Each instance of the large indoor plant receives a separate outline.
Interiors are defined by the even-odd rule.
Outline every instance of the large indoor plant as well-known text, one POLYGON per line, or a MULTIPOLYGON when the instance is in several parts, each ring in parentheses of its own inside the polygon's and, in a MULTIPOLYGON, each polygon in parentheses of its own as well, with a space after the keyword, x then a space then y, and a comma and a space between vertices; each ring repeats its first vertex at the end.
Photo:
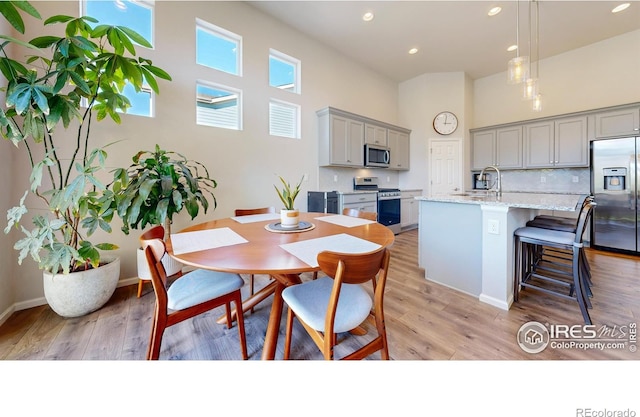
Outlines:
MULTIPOLYGON (((27 43, 4 36, 0 45, 0 70, 7 81, 4 106, 0 106, 0 128, 3 137, 25 151, 31 168, 30 186, 16 207, 8 211, 6 233, 13 227, 20 227, 25 236, 13 246, 19 251, 18 263, 30 255, 45 273, 45 297, 54 310, 62 315, 80 315, 101 307, 112 294, 118 279, 111 278, 107 289, 100 291, 98 305, 68 314, 57 309, 48 295, 47 276, 52 281, 64 282, 71 273, 98 268, 103 262, 99 251, 117 249, 116 245, 106 242, 94 243, 88 239, 98 228, 110 233, 116 204, 113 192, 106 187, 100 177, 107 155, 103 147, 90 145, 91 122, 109 118, 120 124, 120 112, 126 112, 131 102, 121 93, 126 84, 131 85, 138 91, 145 85, 158 92, 157 78, 171 80, 170 76, 147 59, 137 56, 134 44, 152 47, 143 37, 126 27, 101 25, 94 18, 57 15, 45 20, 44 25, 65 24, 64 36, 50 35, 40 36, 27 43), (35 198, 33 205, 40 201, 46 214, 35 214, 30 218, 34 226, 30 229, 20 222, 29 211, 25 200, 30 192, 35 198), (10 58, 11 44, 28 52, 26 58, 10 58)), ((5 3, 0 11, 20 31, 12 10, 5 3)), ((79 293, 62 294, 71 300, 83 298, 79 293)), ((28 2, 10 2, 24 9, 28 2)), ((87 281, 71 291, 77 291, 92 282, 87 281)), ((34 9, 29 7, 29 14, 38 17, 34 9)))
MULTIPOLYGON (((217 205, 213 190, 218 184, 210 176, 205 166, 199 162, 188 159, 180 153, 164 150, 157 144, 154 151, 140 151, 132 157, 133 164, 126 169, 119 168, 114 171, 114 180, 111 186, 115 197, 118 215, 123 219, 123 232, 128 235, 131 229, 143 229, 148 225, 163 225, 165 229, 165 237, 169 235, 173 217, 185 208, 192 220, 200 213, 201 206, 205 214, 211 205, 206 195, 210 195, 214 210, 217 205)), ((151 278, 143 251, 138 249, 138 275, 139 279, 138 296, 141 294, 142 282, 151 278)), ((178 273, 181 269, 181 264, 166 255, 162 260, 168 276, 178 273)))

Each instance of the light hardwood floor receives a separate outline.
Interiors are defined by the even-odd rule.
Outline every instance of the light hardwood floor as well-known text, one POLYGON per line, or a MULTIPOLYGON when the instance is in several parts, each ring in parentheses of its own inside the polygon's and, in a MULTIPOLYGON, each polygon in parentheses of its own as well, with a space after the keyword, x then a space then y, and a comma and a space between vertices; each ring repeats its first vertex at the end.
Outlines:
MULTIPOLYGON (((516 343, 516 334, 521 326, 530 321, 555 324, 582 324, 582 319, 576 303, 532 291, 523 292, 520 300, 508 312, 480 302, 475 298, 425 280, 424 273, 417 265, 417 230, 399 234, 394 245, 385 299, 386 322, 391 356, 395 360, 522 359, 640 359, 640 354, 627 349, 547 349, 537 354, 527 354, 516 343)), ((145 357, 154 299, 149 287, 141 299, 136 298, 136 286, 118 288, 110 302, 100 310, 84 317, 72 319, 59 318, 47 305, 17 312, 0 328, 0 358, 9 360, 66 359, 140 360, 145 357)), ((599 330, 606 326, 618 329, 640 320, 640 258, 587 250, 594 280, 591 316, 599 330)), ((164 337, 161 359, 241 359, 236 328, 228 329, 214 321, 221 312, 217 310, 168 329, 164 337)), ((259 359, 270 306, 268 300, 259 306, 254 314, 247 314, 245 321, 250 359, 259 359)), ((294 334, 292 357, 299 359, 321 359, 310 339, 298 328, 294 334)), ((342 335, 344 340, 336 350, 336 357, 341 356, 340 350, 362 343, 358 336, 342 335)), ((276 358, 281 358, 284 335, 282 329, 276 358)), ((265 282, 266 277, 257 277, 265 282)), ((375 353, 371 358, 379 359, 375 353)))

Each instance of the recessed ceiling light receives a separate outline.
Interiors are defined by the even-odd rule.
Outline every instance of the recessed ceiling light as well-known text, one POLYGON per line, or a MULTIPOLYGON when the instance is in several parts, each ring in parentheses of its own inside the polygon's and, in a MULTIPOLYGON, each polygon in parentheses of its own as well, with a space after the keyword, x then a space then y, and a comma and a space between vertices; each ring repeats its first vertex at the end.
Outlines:
POLYGON ((612 13, 617 13, 626 9, 630 6, 630 3, 622 3, 614 8, 613 10, 612 8, 612 13))
POLYGON ((491 8, 488 13, 488 16, 494 16, 501 12, 502 8, 498 6, 491 8))
POLYGON ((366 12, 362 17, 363 20, 367 22, 373 20, 374 16, 375 15, 371 12, 366 12))
POLYGON ((418 48, 414 48, 416 47, 412 48, 407 52, 410 54, 416 54, 418 52, 418 48))
POLYGON ((514 44, 514 45, 509 46, 507 49, 507 51, 511 52, 517 50, 518 48, 518 46, 514 44))

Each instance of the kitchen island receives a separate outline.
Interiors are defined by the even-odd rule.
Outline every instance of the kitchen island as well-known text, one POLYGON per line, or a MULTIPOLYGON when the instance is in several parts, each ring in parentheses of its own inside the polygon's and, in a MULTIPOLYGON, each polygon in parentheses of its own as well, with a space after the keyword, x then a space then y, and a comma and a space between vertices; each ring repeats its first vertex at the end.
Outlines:
POLYGON ((425 278, 476 297, 484 302, 508 311, 513 300, 514 248, 513 232, 543 210, 575 212, 580 196, 575 194, 522 193, 518 192, 498 194, 482 192, 471 192, 430 197, 420 196, 415 198, 419 201, 419 266, 425 270, 425 278))

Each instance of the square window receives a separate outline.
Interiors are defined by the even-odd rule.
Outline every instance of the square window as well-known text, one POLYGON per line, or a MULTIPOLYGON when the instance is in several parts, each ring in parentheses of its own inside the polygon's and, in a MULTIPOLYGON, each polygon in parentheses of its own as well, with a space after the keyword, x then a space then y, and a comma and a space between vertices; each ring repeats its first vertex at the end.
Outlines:
POLYGON ((197 124, 202 125, 223 128, 238 130, 242 130, 241 115, 241 91, 222 86, 202 82, 198 82, 196 86, 197 124))
POLYGON ((93 17, 99 20, 99 24, 115 25, 127 27, 135 31, 145 38, 149 43, 153 45, 153 21, 154 1, 144 1, 118 0, 114 1, 94 0, 83 0, 84 9, 83 14, 93 17))
POLYGON ((270 135, 298 139, 300 138, 300 106, 295 104, 284 102, 279 100, 271 99, 269 105, 269 131, 270 135))
MULTIPOLYGON (((83 14, 96 18, 99 22, 98 24, 125 26, 135 31, 146 39, 149 43, 153 45, 154 8, 154 1, 146 0, 139 0, 135 1, 129 0, 104 1, 96 0, 82 0, 83 14)), ((130 101, 131 105, 126 113, 134 115, 153 117, 154 113, 153 104, 154 104, 152 90, 147 86, 137 93, 132 85, 126 84, 121 93, 130 101)))
POLYGON ((269 62, 269 85, 280 89, 300 94, 300 67, 301 65, 299 60, 277 51, 273 49, 270 49, 269 62))
POLYGON ((205 66, 235 75, 241 75, 241 51, 242 39, 240 36, 199 19, 196 19, 196 63, 205 66))

